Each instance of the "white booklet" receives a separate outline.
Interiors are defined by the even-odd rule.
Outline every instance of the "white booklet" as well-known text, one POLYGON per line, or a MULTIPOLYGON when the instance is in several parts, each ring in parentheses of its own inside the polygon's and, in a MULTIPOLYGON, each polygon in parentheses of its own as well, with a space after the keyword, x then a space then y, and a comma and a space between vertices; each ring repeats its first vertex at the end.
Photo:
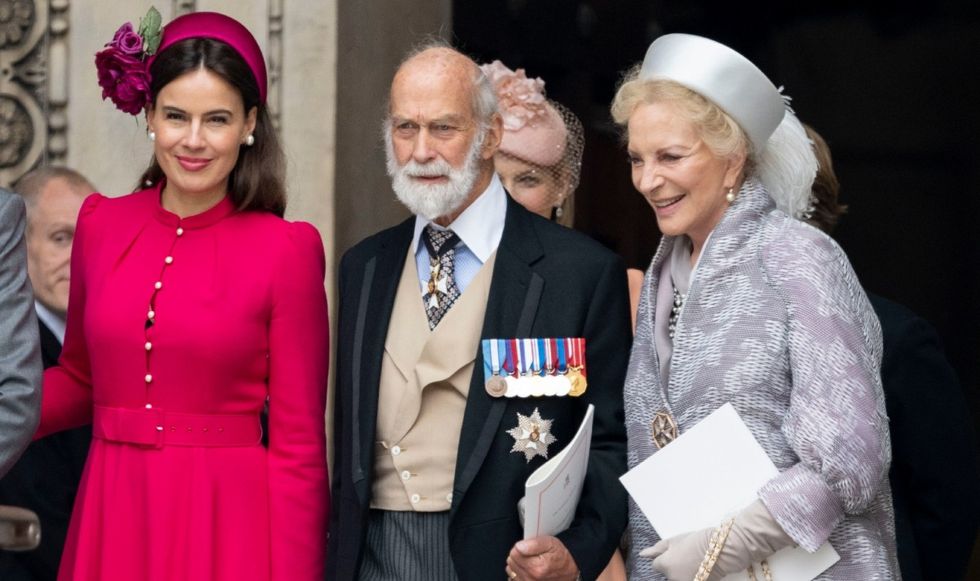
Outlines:
POLYGON ((534 471, 526 481, 525 502, 524 538, 527 539, 543 535, 555 535, 567 529, 573 521, 577 505, 581 495, 587 468, 591 442, 594 411, 594 406, 590 404, 580 427, 572 440, 565 448, 534 471))
MULTIPOLYGON (((621 477, 621 481, 638 506, 662 538, 669 538, 679 534, 717 526, 757 499, 759 489, 778 474, 778 470, 752 435, 733 407, 728 402, 659 451, 621 477)), ((825 543, 813 554, 799 547, 784 548, 767 559, 774 579, 781 581, 810 581, 839 560, 839 556, 829 543, 825 543)), ((745 571, 725 577, 725 581, 747 581, 749 575, 745 571)), ((755 570, 758 579, 762 574, 761 567, 756 563, 755 570)))

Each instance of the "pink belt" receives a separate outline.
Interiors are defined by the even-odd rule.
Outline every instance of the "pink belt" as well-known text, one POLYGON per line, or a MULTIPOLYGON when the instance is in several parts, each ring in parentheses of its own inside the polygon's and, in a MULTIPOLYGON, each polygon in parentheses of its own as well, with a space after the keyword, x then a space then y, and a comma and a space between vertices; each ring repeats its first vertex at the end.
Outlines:
POLYGON ((167 446, 228 447, 256 446, 260 443, 262 434, 258 415, 231 415, 178 413, 155 409, 135 409, 94 406, 93 423, 93 437, 110 441, 156 448, 167 446))

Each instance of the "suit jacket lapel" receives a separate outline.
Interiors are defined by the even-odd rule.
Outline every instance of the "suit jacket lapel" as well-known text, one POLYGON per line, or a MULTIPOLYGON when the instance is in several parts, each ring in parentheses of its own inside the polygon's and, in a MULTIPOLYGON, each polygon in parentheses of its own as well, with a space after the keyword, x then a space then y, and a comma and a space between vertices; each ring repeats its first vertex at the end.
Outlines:
MULTIPOLYGON (((376 255, 366 262, 357 304, 354 339, 352 369, 352 478, 355 485, 370 474, 372 465, 378 406, 378 391, 384 346, 398 284, 414 228, 414 219, 409 219, 396 228, 390 237, 381 244, 376 255)), ((355 486, 356 491, 370 495, 370 487, 355 486)), ((363 497, 362 502, 368 502, 369 498, 363 497)))
POLYGON ((46 369, 57 364, 62 349, 62 345, 58 339, 45 323, 39 320, 40 340, 43 366, 46 369))
MULTIPOLYGON (((481 338, 522 337, 530 336, 534 319, 545 281, 530 268, 544 253, 533 227, 531 214, 508 197, 507 213, 503 235, 498 248, 481 338)), ((494 439, 506 407, 505 398, 491 398, 485 392, 483 384, 483 362, 481 353, 477 358, 462 426, 456 468, 452 511, 458 509, 459 503, 478 472, 494 439)))

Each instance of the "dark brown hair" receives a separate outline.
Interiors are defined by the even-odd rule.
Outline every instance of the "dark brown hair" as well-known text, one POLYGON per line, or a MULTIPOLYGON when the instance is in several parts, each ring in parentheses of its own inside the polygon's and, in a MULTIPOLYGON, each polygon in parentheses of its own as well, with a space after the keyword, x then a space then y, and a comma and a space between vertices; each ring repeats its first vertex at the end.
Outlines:
MULTIPOLYGON (((166 85, 186 73, 202 68, 214 73, 234 87, 241 94, 246 115, 253 107, 257 108, 256 123, 253 146, 241 145, 239 157, 229 176, 229 197, 238 209, 267 211, 283 217, 286 205, 285 182, 285 158, 266 106, 260 102, 259 89, 253 73, 243 58, 230 46, 220 41, 206 38, 191 38, 176 43, 168 47, 156 57, 150 69, 152 104, 155 105, 155 98, 166 85)), ((157 183, 165 177, 155 157, 140 179, 137 189, 157 183)))
POLYGON ((818 168, 812 188, 814 212, 806 221, 830 235, 839 219, 847 211, 847 206, 839 203, 838 199, 840 187, 839 181, 834 171, 829 147, 821 135, 808 125, 804 124, 806 132, 813 144, 818 163, 818 168))

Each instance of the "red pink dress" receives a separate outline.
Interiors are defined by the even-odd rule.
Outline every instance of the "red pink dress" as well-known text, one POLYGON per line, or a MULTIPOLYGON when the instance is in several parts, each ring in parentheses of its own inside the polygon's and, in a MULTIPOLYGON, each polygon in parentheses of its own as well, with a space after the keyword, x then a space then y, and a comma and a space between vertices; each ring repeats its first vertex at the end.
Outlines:
POLYGON ((60 365, 45 372, 40 435, 92 422, 93 440, 78 494, 59 575, 59 580, 164 581, 180 580, 291 581, 322 579, 327 535, 328 492, 324 424, 329 334, 324 286, 325 261, 320 236, 310 224, 288 222, 269 213, 236 211, 228 197, 204 213, 182 219, 160 207, 160 186, 119 198, 91 195, 81 210, 73 248, 68 326, 60 365), (260 412, 268 405, 268 448, 261 444, 260 412))

